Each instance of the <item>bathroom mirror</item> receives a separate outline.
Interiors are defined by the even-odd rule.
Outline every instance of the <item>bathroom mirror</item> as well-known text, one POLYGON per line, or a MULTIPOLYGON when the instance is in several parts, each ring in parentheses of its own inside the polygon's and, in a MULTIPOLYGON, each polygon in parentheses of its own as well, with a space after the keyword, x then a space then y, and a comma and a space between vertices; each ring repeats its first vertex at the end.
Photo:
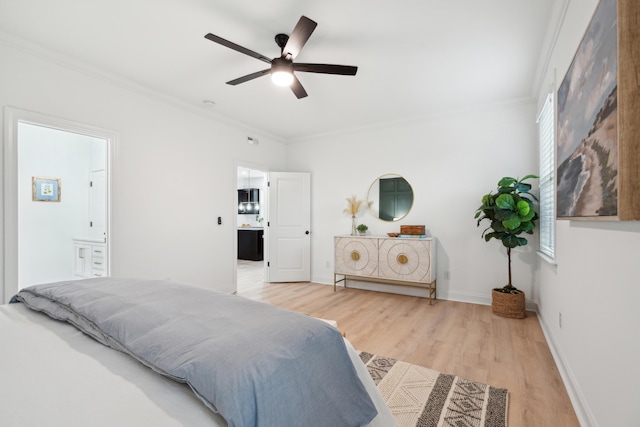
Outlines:
POLYGON ((396 174, 385 174, 374 181, 369 189, 367 199, 369 206, 370 213, 374 216, 384 221, 397 221, 405 217, 409 212, 413 204, 414 196, 412 188, 408 181, 401 176, 396 174))

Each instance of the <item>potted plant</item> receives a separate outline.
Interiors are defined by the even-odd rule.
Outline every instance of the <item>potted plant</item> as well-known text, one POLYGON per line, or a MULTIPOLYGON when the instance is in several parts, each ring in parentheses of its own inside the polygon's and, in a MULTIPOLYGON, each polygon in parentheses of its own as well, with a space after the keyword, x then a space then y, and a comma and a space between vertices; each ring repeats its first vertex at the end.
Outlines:
POLYGON ((487 242, 494 238, 501 241, 507 249, 508 267, 508 284, 501 288, 494 288, 492 292, 492 308, 494 313, 503 317, 520 318, 526 317, 525 308, 525 296, 523 291, 519 290, 512 284, 511 261, 511 249, 520 246, 525 246, 528 242, 526 238, 519 236, 523 233, 532 234, 538 215, 534 207, 534 201, 538 199, 530 193, 531 185, 523 181, 538 177, 534 175, 528 175, 519 180, 511 177, 503 177, 498 183, 497 194, 490 193, 483 196, 481 206, 476 210, 477 226, 485 219, 490 220, 490 225, 482 232, 482 236, 487 242))
POLYGON ((367 229, 368 231, 368 226, 364 224, 360 224, 356 227, 360 235, 366 235, 367 229))

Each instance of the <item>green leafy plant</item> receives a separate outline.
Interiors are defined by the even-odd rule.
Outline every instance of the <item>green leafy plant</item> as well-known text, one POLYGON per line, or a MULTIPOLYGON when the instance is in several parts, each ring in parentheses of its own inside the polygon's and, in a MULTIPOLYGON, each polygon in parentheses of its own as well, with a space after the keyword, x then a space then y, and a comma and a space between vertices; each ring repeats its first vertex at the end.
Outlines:
POLYGON ((356 227, 359 232, 366 232, 368 230, 368 226, 364 224, 360 224, 356 227))
POLYGON ((482 236, 487 242, 493 239, 500 240, 507 249, 508 263, 508 284, 501 288, 497 288, 494 290, 506 293, 519 292, 512 284, 511 264, 511 249, 520 246, 525 246, 528 242, 526 238, 519 236, 523 233, 532 234, 535 227, 535 221, 539 218, 534 206, 534 201, 538 200, 536 196, 530 193, 532 186, 524 181, 539 178, 535 175, 527 175, 520 180, 510 177, 503 177, 498 183, 497 193, 488 193, 482 197, 482 205, 476 209, 477 227, 485 219, 490 221, 490 225, 482 232, 482 236))

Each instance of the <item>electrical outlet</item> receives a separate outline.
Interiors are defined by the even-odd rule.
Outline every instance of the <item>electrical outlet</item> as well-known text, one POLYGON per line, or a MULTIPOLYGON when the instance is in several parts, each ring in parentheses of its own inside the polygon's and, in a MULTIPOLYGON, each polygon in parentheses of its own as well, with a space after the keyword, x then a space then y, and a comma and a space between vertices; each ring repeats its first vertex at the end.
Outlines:
POLYGON ((444 279, 446 280, 450 280, 451 276, 450 271, 446 270, 444 272, 444 279))
POLYGON ((559 312, 558 319, 559 328, 562 329, 562 314, 563 313, 559 312))
POLYGON ((326 261, 326 268, 329 269, 331 267, 330 262, 331 261, 326 261))

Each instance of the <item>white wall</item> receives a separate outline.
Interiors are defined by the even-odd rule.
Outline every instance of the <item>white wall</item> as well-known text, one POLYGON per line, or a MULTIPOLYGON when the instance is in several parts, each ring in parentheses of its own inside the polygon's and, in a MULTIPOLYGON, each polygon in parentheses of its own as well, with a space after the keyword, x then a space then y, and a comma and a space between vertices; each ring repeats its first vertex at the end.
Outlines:
MULTIPOLYGON (((557 267, 542 261, 539 270, 539 316, 554 354, 564 376, 582 424, 586 426, 637 426, 640 418, 636 386, 640 381, 640 336, 637 331, 640 320, 640 312, 636 303, 640 298, 637 264, 640 245, 640 222, 583 222, 565 220, 556 222, 556 243, 557 267), (559 325, 559 313, 562 313, 562 329, 559 325)), ((580 2, 569 2, 560 31, 549 54, 538 102, 542 103, 549 86, 559 87, 570 64, 597 4, 597 0, 584 0, 580 2)), ((562 14, 564 2, 558 2, 558 15, 562 14)))
MULTIPOLYGON (((333 283, 333 236, 350 233, 350 218, 342 212, 347 206, 346 198, 354 194, 360 200, 366 199, 370 184, 381 175, 394 172, 405 177, 412 186, 415 195, 413 208, 406 218, 396 223, 384 222, 365 212, 357 221, 367 224, 371 235, 384 235, 388 232, 398 232, 400 225, 425 225, 437 241, 437 265, 438 297, 471 302, 489 303, 491 289, 508 283, 506 249, 496 240, 486 243, 480 236, 485 227, 477 228, 474 214, 484 194, 496 189, 498 180, 504 176, 520 177, 537 171, 535 107, 532 103, 516 103, 479 110, 446 115, 339 135, 324 136, 291 145, 287 152, 290 170, 310 171, 312 178, 312 280, 316 282, 333 283), (450 271, 450 280, 444 280, 444 270, 450 271)), ((531 237, 531 246, 516 249, 512 252, 514 283, 528 295, 532 290, 537 262, 534 250, 537 245, 537 234, 531 237)))
POLYGON ((19 266, 20 288, 35 284, 67 279, 71 278, 73 253, 71 237, 85 237, 88 220, 88 183, 91 149, 94 138, 21 123, 19 129, 18 163, 19 169, 18 186, 19 233, 21 237, 19 249, 19 266), (32 179, 35 176, 61 179, 61 202, 40 202, 32 200, 32 179))
MULTIPOLYGON (((111 250, 112 276, 168 278, 226 291, 234 291, 234 235, 236 228, 236 163, 238 159, 267 166, 274 170, 285 170, 285 148, 283 144, 255 131, 249 132, 260 140, 259 146, 246 144, 248 130, 240 126, 220 121, 175 105, 147 94, 143 89, 128 89, 103 77, 95 77, 4 44, 0 40, 0 57, 2 61, 2 78, 0 82, 0 99, 3 106, 7 105, 112 130, 120 134, 113 167, 111 250), (219 226, 216 221, 217 216, 223 217, 223 224, 219 226)), ((194 105, 201 104, 201 100, 194 100, 194 105)))

